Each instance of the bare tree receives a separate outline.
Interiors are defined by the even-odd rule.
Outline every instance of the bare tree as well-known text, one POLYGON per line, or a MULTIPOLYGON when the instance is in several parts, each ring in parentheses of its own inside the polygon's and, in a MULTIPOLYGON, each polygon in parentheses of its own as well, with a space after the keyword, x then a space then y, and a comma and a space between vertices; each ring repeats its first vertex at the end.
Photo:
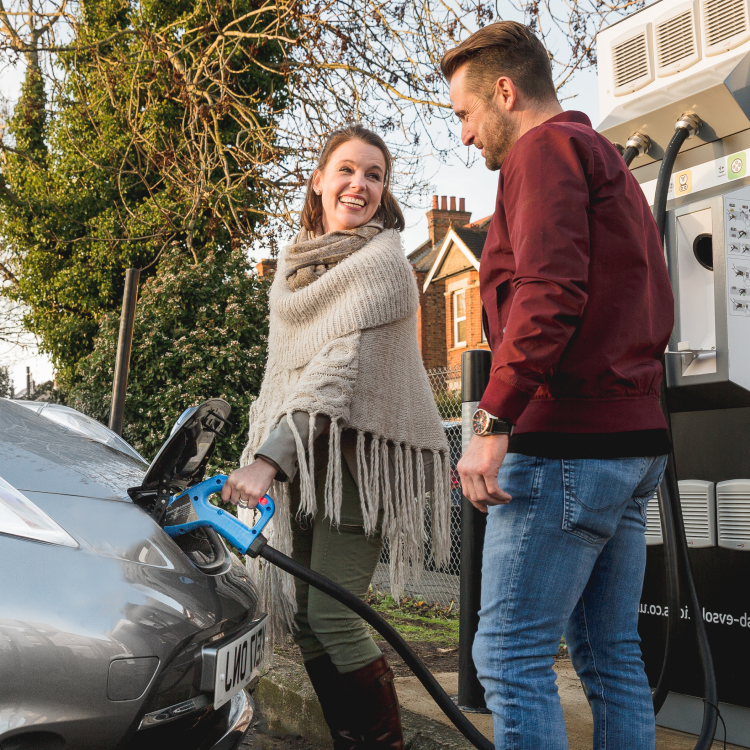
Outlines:
POLYGON ((26 70, 16 109, 0 116, 0 273, 5 283, 0 295, 24 307, 25 321, 58 365, 74 372, 76 363, 90 351, 99 320, 119 303, 124 268, 135 266, 150 275, 166 248, 176 248, 198 263, 215 247, 257 248, 274 255, 279 226, 286 232, 297 224, 303 186, 328 133, 344 123, 357 119, 384 135, 396 158, 395 188, 403 204, 410 205, 429 188, 422 170, 427 154, 446 159, 458 143, 444 121, 453 114, 438 64, 444 52, 481 26, 507 16, 528 21, 546 43, 561 94, 576 72, 595 64, 594 44, 598 30, 637 4, 632 0, 192 0, 187 11, 166 0, 141 3, 136 0, 0 0, 0 64, 26 70))
MULTIPOLYGON (((418 158, 428 152, 444 157, 455 144, 441 122, 450 112, 446 88, 439 72, 439 60, 445 50, 482 25, 505 16, 524 17, 547 42, 559 87, 564 87, 576 72, 595 63, 594 41, 600 28, 636 4, 631 0, 530 0, 519 5, 463 0, 448 3, 443 0, 262 0, 227 10, 214 0, 197 0, 191 12, 157 30, 136 11, 128 25, 103 38, 92 35, 78 7, 65 0, 20 5, 10 11, 0 3, 0 26, 7 51, 22 56, 28 66, 40 67, 39 53, 57 54, 62 48, 55 36, 56 24, 65 26, 65 55, 54 58, 64 74, 53 88, 56 96, 65 96, 65 85, 77 86, 77 101, 87 103, 78 114, 97 128, 102 107, 116 109, 126 137, 112 147, 106 161, 90 165, 111 172, 113 179, 137 176, 151 196, 166 185, 179 200, 155 203, 160 231, 114 233, 107 241, 158 239, 163 245, 183 233, 191 250, 197 220, 208 213, 240 242, 254 239, 263 220, 280 218, 285 224, 293 224, 301 187, 324 138, 337 125, 356 118, 385 134, 396 152, 402 199, 424 190, 418 158), (262 71, 274 77, 284 96, 268 96, 267 89, 254 96, 236 82, 262 71), (182 110, 180 128, 162 129, 152 113, 166 102, 178 102, 182 110), (87 68, 96 73, 99 90, 86 89, 92 75, 75 75, 87 68)), ((123 200, 122 229, 132 224, 127 201, 123 200)))

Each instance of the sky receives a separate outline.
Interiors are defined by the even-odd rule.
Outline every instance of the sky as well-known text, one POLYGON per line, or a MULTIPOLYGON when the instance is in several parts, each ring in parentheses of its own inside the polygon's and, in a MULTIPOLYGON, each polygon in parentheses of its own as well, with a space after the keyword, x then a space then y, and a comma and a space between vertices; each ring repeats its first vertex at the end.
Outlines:
MULTIPOLYGON (((489 216, 494 210, 498 173, 487 170, 481 157, 469 170, 457 160, 453 165, 441 165, 436 159, 432 159, 433 166, 426 166, 425 175, 435 174, 431 181, 433 185, 432 194, 460 197, 466 198, 466 209, 472 212, 472 221, 489 216)), ((562 102, 564 109, 577 109, 588 115, 595 128, 599 121, 596 71, 588 70, 578 74, 566 91, 566 96, 573 97, 562 102)), ((404 212, 407 226, 403 234, 406 250, 410 251, 419 246, 427 237, 427 220, 425 214, 431 207, 431 197, 427 197, 424 207, 409 209, 404 212)), ((459 125, 457 119, 448 120, 449 126, 455 129, 455 133, 459 134, 459 125)))
MULTIPOLYGON (((30 366, 35 382, 39 384, 51 379, 53 375, 53 367, 47 356, 39 354, 31 341, 30 346, 25 349, 5 344, 0 341, 0 364, 8 366, 10 371, 12 381, 16 391, 26 388, 26 366, 30 366)), ((17 93, 20 88, 22 72, 18 68, 7 66, 0 69, 0 95, 13 102, 17 97, 17 93)))
MULTIPOLYGON (((460 197, 466 198, 466 209, 472 213, 473 221, 493 214, 498 174, 486 169, 481 158, 470 168, 466 168, 457 158, 452 164, 441 164, 435 157, 427 157, 424 172, 432 184, 432 194, 460 197)), ((0 342, 0 364, 8 365, 16 392, 26 387, 26 366, 30 367, 35 383, 40 384, 54 377, 53 368, 48 357, 31 346, 25 350, 5 345, 0 342)), ((596 71, 590 70, 579 73, 565 90, 567 98, 563 103, 564 109, 577 109, 587 114, 595 128, 599 122, 596 71)), ((431 206, 431 197, 427 197, 424 205, 404 210, 407 227, 402 234, 407 251, 413 250, 428 237, 426 212, 431 206)), ((19 72, 5 67, 0 76, 0 94, 14 101, 20 85, 19 72)), ((458 120, 447 120, 447 126, 459 131, 458 120)))

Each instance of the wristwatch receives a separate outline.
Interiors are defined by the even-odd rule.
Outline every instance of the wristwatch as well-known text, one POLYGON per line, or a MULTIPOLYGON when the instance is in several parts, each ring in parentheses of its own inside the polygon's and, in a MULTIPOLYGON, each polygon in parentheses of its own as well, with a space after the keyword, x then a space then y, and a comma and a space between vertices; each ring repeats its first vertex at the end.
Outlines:
POLYGON ((475 411, 472 418, 472 425, 473 433, 480 436, 493 435, 504 435, 511 436, 513 432, 514 426, 507 421, 494 416, 490 414, 485 410, 480 408, 475 411))

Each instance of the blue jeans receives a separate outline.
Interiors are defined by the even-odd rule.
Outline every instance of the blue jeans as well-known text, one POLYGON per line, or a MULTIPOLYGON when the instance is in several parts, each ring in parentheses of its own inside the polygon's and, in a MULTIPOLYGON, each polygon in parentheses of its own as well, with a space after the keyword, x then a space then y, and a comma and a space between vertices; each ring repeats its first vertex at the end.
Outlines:
POLYGON ((645 534, 646 508, 663 475, 667 457, 556 460, 509 453, 499 473, 499 485, 513 497, 509 504, 489 508, 483 558, 480 622, 472 653, 492 716, 497 750, 567 750, 567 737, 552 664, 564 633, 573 665, 582 682, 593 713, 595 750, 654 750, 655 726, 650 690, 641 657, 637 624, 646 558, 645 534))

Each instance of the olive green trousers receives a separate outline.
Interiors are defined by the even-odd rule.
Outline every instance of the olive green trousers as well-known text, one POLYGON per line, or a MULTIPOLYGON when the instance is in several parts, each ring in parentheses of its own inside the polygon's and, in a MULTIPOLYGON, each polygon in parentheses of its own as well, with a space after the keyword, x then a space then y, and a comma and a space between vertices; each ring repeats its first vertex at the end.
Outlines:
MULTIPOLYGON (((327 435, 315 441, 316 491, 318 512, 314 519, 306 517, 295 519, 299 504, 299 483, 293 482, 291 488, 292 507, 293 559, 335 582, 361 598, 365 597, 381 553, 383 539, 379 536, 366 537, 358 489, 346 463, 342 459, 342 477, 343 495, 340 526, 332 527, 330 520, 323 516, 325 479, 328 458, 327 435)), ((297 611, 293 636, 305 662, 327 653, 340 673, 352 672, 371 663, 382 655, 371 637, 363 620, 348 608, 303 582, 295 578, 297 611)))

